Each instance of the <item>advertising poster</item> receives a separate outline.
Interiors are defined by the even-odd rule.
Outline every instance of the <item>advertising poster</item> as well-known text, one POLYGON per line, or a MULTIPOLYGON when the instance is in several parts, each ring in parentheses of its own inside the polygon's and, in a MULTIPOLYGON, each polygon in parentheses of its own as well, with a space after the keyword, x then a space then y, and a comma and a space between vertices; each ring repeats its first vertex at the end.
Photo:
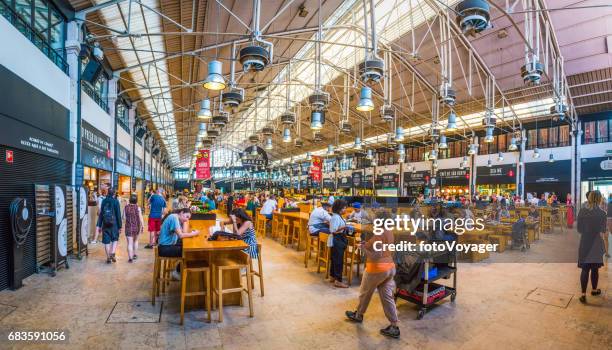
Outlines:
POLYGON ((210 178, 210 150, 200 150, 196 160, 196 179, 206 179, 210 178))

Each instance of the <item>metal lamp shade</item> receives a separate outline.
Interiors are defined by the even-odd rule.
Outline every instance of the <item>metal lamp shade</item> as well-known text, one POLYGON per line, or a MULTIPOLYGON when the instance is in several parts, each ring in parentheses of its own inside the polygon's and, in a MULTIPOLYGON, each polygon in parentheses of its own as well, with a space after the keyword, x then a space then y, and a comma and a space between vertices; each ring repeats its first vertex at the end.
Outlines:
POLYGON ((370 160, 373 159, 373 152, 370 148, 369 150, 367 150, 366 158, 370 160))
POLYGON ((292 141, 291 132, 289 128, 284 128, 283 133, 283 142, 288 143, 292 141))
POLYGON ((332 145, 328 145, 327 155, 334 155, 335 149, 334 151, 334 146, 332 145))
POLYGON ((539 158, 540 156, 540 152, 538 148, 536 148, 534 149, 533 158, 539 158))
POLYGON ((516 138, 512 138, 510 144, 508 148, 509 151, 517 151, 518 149, 517 142, 516 138))
POLYGON ((267 150, 272 150, 273 148, 272 138, 270 137, 269 136, 266 140, 265 147, 263 147, 267 150))
POLYGON ((197 114, 197 117, 201 119, 208 119, 212 118, 211 106, 210 101, 209 99, 205 99, 200 102, 200 109, 197 114))
POLYGON ((365 112, 372 111, 374 108, 374 104, 372 98, 372 92, 371 88, 367 87, 362 87, 360 93, 360 99, 358 104, 356 108, 358 111, 365 112))
POLYGON ((313 111, 311 114, 311 121, 310 128, 313 130, 321 130, 323 126, 322 117, 322 116, 321 112, 317 111, 313 111))
POLYGON ((216 91, 225 89, 226 83, 223 77, 222 72, 222 64, 220 61, 215 60, 208 62, 208 74, 203 86, 207 89, 216 91))
POLYGON ((487 127, 486 129, 486 133, 485 137, 484 142, 489 143, 493 142, 494 141, 493 132, 493 128, 491 127, 487 127))
POLYGON ((448 148, 447 139, 445 135, 441 135, 438 147, 440 149, 446 149, 448 148))
POLYGON ((503 153, 501 152, 499 152, 498 155, 498 161, 503 161, 504 159, 503 153))
POLYGON ((205 123, 200 123, 199 126, 198 136, 201 137, 206 137, 207 135, 207 124, 205 123))
POLYGON ((251 153, 250 151, 251 156, 256 156, 258 155, 257 146, 253 145, 255 146, 252 146, 251 153))
POLYGON ((551 153, 550 152, 548 162, 551 163, 552 163, 556 160, 554 160, 554 155, 551 153))
POLYGON ((358 150, 362 148, 362 144, 361 139, 360 137, 356 137, 354 142, 353 149, 354 149, 358 150))
POLYGON ((404 140, 404 132, 402 127, 397 127, 396 130, 394 141, 399 142, 403 142, 404 140))
POLYGON ((451 111, 448 117, 447 125, 446 130, 449 131, 453 131, 457 129, 457 116, 455 112, 453 111, 451 111))
POLYGON ((433 149, 432 149, 429 155, 429 160, 436 160, 438 155, 437 150, 433 149))

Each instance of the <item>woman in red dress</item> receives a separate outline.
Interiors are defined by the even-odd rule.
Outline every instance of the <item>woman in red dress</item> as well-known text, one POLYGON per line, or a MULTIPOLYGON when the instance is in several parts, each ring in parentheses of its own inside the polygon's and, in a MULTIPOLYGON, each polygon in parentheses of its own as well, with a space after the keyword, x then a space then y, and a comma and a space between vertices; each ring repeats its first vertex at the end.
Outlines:
POLYGON ((567 194, 566 200, 567 212, 567 227, 572 229, 574 221, 574 217, 573 204, 571 194, 567 194))

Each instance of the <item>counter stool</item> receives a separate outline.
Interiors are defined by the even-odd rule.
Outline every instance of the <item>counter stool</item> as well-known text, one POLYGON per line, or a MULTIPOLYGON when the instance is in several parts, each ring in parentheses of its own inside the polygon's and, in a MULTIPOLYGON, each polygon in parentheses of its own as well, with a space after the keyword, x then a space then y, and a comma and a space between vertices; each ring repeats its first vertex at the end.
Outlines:
POLYGON ((266 220, 267 220, 265 216, 261 214, 257 214, 256 228, 256 232, 257 236, 264 237, 266 236, 266 220))
POLYGON ((299 248, 300 237, 300 233, 301 229, 299 221, 294 221, 292 227, 290 240, 290 244, 293 245, 295 244, 295 249, 298 250, 299 248))
POLYGON ((540 226, 542 234, 543 233, 552 230, 552 216, 551 211, 547 210, 541 210, 540 214, 541 216, 541 222, 540 226))
POLYGON ((292 226, 289 220, 290 219, 284 218, 282 223, 281 244, 285 246, 289 244, 290 238, 291 226, 292 226))
POLYGON ((181 291, 180 322, 182 326, 184 319, 184 312, 185 298, 192 296, 205 296, 205 305, 207 312, 207 318, 208 322, 211 322, 211 289, 210 285, 211 281, 210 276, 210 269, 207 261, 191 261, 183 259, 181 267, 181 291), (187 292, 187 277, 189 273, 203 273, 203 280, 205 284, 205 290, 199 291, 187 292))
POLYGON ((155 305, 155 301, 156 297, 160 295, 160 291, 165 294, 165 288, 167 284, 172 281, 171 272, 175 267, 177 263, 181 262, 182 257, 169 257, 159 256, 158 250, 158 246, 154 246, 154 263, 153 280, 151 298, 152 305, 155 305))
POLYGON ((345 251, 344 258, 344 272, 347 277, 349 286, 351 285, 353 274, 353 266, 356 265, 358 266, 360 258, 357 252, 358 247, 356 238, 348 235, 347 239, 348 243, 345 251))
POLYGON ((314 256, 317 256, 319 237, 318 235, 311 235, 310 232, 308 234, 306 250, 305 251, 305 258, 304 260, 305 268, 308 268, 308 263, 313 253, 314 253, 314 256))
POLYGON ((320 232, 317 244, 317 254, 316 258, 317 266, 317 273, 320 273, 321 265, 323 262, 325 271, 325 278, 327 279, 329 276, 330 249, 327 246, 327 242, 329 234, 320 232))
POLYGON ((252 288, 251 281, 252 279, 250 265, 250 256, 242 251, 239 259, 227 259, 220 261, 216 261, 213 265, 213 270, 217 280, 217 285, 213 288, 213 292, 217 295, 217 300, 213 299, 213 305, 216 301, 218 302, 219 322, 223 322, 223 295, 231 293, 241 293, 240 305, 242 305, 242 293, 246 293, 248 298, 249 308, 249 316, 254 317, 252 297, 252 288), (242 268, 246 269, 246 289, 240 277, 240 287, 223 289, 223 271, 236 270, 239 275, 242 268))
POLYGON ((262 249, 262 244, 258 242, 257 247, 258 256, 257 260, 258 268, 256 271, 253 268, 253 259, 249 259, 250 264, 251 276, 251 287, 254 288, 254 276, 259 277, 260 294, 263 298, 264 294, 263 272, 262 249))

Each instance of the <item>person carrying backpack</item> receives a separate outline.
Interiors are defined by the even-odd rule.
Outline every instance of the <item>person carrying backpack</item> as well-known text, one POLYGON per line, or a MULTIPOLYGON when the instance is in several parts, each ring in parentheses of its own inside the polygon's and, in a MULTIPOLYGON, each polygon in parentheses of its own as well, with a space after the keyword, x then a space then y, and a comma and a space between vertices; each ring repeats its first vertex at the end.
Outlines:
POLYGON ((96 227, 98 232, 102 231, 102 242, 104 245, 107 258, 107 263, 116 262, 115 254, 120 232, 122 227, 121 211, 119 202, 115 196, 115 190, 111 188, 108 190, 108 194, 101 204, 96 227))

